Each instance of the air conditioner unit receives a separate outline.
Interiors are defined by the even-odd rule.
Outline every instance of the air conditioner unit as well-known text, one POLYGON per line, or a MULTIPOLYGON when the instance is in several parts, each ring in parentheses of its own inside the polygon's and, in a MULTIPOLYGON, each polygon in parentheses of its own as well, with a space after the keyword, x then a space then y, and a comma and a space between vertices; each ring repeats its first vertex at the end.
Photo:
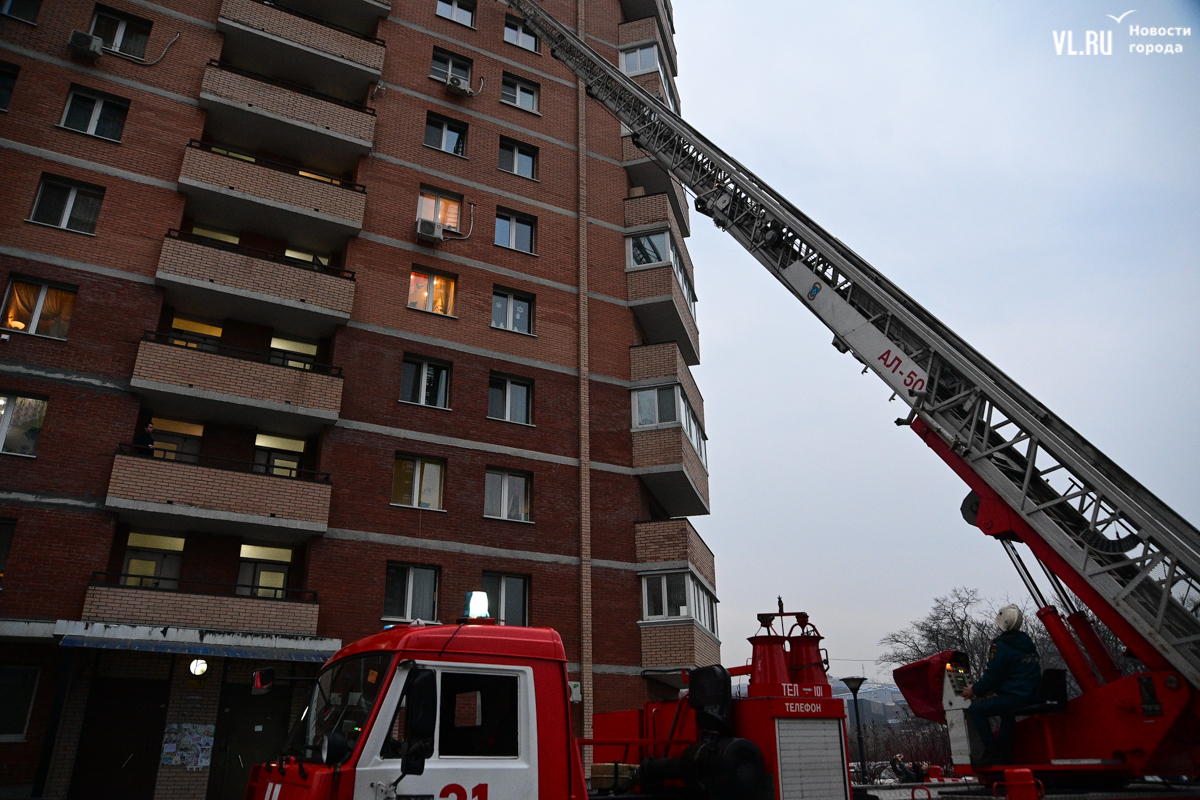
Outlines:
POLYGON ((422 219, 417 219, 416 235, 418 240, 433 243, 437 243, 444 240, 444 226, 432 220, 422 219))
POLYGON ((68 45, 72 55, 94 63, 103 53, 103 40, 99 37, 83 31, 73 30, 70 35, 68 45))
POLYGON ((447 80, 446 85, 446 91, 450 94, 462 97, 470 97, 475 93, 471 90, 469 80, 452 74, 447 80))

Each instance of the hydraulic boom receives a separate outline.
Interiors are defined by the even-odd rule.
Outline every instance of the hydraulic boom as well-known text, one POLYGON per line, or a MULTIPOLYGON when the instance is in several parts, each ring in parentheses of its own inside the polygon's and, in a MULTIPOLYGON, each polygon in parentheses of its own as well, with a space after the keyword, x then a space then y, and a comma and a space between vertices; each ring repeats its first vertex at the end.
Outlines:
POLYGON ((1200 532, 873 267, 607 61, 532 0, 507 0, 587 89, 633 133, 634 142, 695 196, 695 207, 733 237, 834 332, 833 346, 852 355, 887 383, 912 411, 896 423, 910 425, 973 488, 968 519, 1002 540, 1023 540, 1047 569, 1054 585, 1060 579, 1096 613, 1150 669, 1178 669, 1194 687, 1200 687, 1200 532))

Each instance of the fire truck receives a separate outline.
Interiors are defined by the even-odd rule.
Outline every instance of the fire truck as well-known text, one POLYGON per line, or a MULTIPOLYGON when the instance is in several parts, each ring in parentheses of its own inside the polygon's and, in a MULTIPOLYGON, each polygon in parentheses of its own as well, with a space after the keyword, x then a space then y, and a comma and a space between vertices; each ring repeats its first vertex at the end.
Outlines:
MULTIPOLYGON (((1068 668, 1045 671, 1037 697, 1019 722, 1014 766, 972 769, 980 748, 966 717, 969 666, 963 653, 948 651, 897 670, 895 677, 916 715, 948 724, 956 775, 973 775, 988 794, 1004 790, 1010 798, 1040 797, 1043 786, 1103 789, 1105 798, 1198 797, 1200 766, 1200 532, 887 278, 593 50, 532 0, 504 0, 633 136, 634 143, 693 195, 695 208, 736 240, 831 330, 833 346, 882 379, 909 410, 896 424, 910 429, 968 485, 963 518, 1000 543, 1039 608, 1037 613, 1068 668), (1119 664, 1092 625, 1096 618, 1127 648, 1119 664), (1068 698, 1068 671, 1080 692, 1068 698)), ((598 794, 705 799, 850 798, 843 702, 832 698, 819 649, 820 635, 803 613, 761 614, 750 665, 731 669, 714 665, 691 671, 681 699, 595 717, 593 739, 573 738, 567 665, 561 641, 553 630, 491 626, 486 613, 466 614, 458 625, 393 628, 350 645, 324 666, 285 757, 253 769, 246 800, 434 798, 453 800, 526 797, 579 798, 598 794), (731 681, 738 673, 750 677, 745 696, 733 697, 731 681), (583 745, 592 747, 591 784, 585 779, 583 745)), ((272 677, 256 672, 256 689, 267 690, 272 677)))

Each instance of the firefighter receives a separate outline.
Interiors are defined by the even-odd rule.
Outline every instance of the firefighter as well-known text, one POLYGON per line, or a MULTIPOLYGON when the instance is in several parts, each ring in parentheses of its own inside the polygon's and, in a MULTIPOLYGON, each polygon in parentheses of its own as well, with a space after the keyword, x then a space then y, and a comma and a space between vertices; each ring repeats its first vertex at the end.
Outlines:
POLYGON ((1024 615, 1016 605, 1009 604, 1000 609, 995 620, 1002 633, 991 642, 986 669, 980 679, 965 689, 962 697, 975 700, 970 707, 969 712, 984 747, 981 759, 976 766, 986 766, 1011 763, 1015 736, 1015 709, 1035 703, 1041 674, 1038 651, 1030 637, 1020 630, 1024 615), (990 717, 1000 717, 999 736, 993 735, 990 717))

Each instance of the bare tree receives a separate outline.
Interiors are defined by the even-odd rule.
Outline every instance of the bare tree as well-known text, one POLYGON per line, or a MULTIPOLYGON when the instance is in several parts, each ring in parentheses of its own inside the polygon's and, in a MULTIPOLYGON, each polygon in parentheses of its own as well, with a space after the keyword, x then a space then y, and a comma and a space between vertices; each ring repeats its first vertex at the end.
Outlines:
POLYGON ((974 674, 980 674, 986 663, 988 649, 995 634, 991 616, 990 603, 986 603, 980 598, 978 590, 964 587, 954 587, 947 596, 935 598, 933 607, 925 617, 900 630, 889 633, 880 640, 880 644, 890 649, 879 659, 880 663, 902 666, 945 650, 960 650, 968 655, 974 674))

